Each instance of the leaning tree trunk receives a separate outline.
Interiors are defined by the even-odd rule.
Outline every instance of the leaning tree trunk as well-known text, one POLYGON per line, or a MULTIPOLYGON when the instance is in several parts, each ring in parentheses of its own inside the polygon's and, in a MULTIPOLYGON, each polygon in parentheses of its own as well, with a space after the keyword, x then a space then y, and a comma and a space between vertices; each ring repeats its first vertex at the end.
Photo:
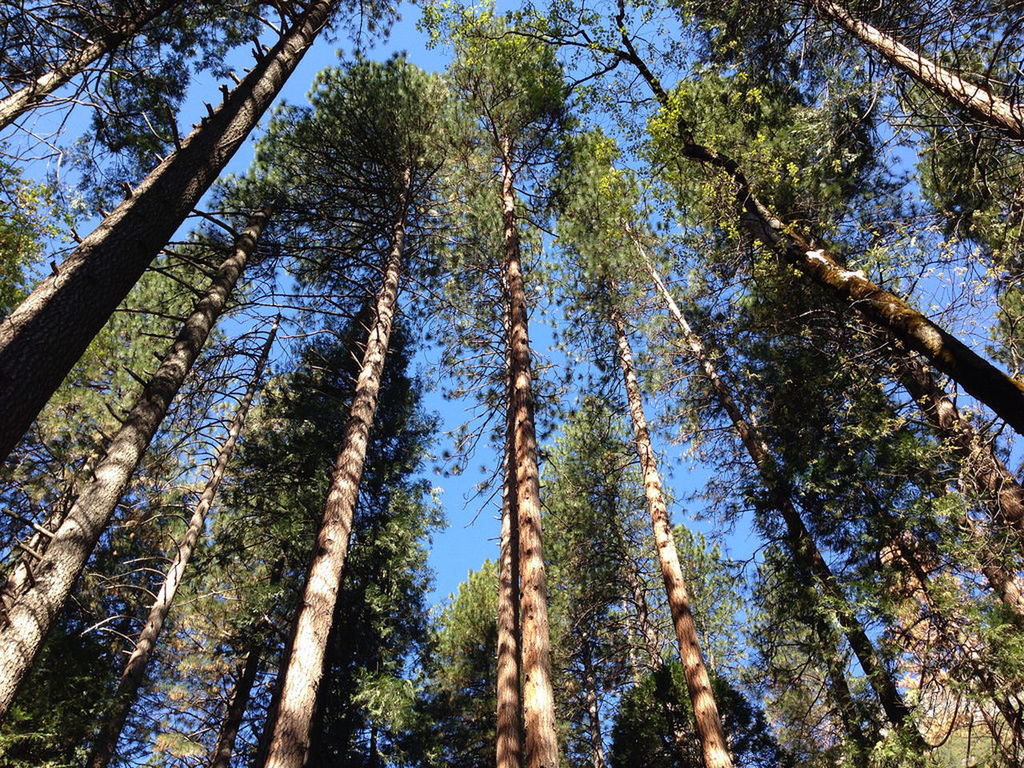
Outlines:
POLYGON ((668 515, 663 489, 642 405, 641 395, 624 321, 618 309, 613 306, 610 313, 630 414, 634 429, 636 449, 640 460, 645 492, 652 521, 655 541, 668 600, 702 751, 705 768, 729 768, 733 766, 707 669, 701 651, 686 585, 681 569, 668 515))
POLYGON ((208 768, 228 768, 234 749, 235 744, 259 669, 261 658, 260 647, 249 647, 241 665, 218 736, 216 744, 212 752, 208 768))
POLYGON ((0 461, 7 456, 104 324, 206 191, 258 121, 330 17, 339 0, 314 0, 293 26, 215 110, 131 193, 32 293, 6 320, 0 322, 0 461))
POLYGON ((101 534, 107 525, 139 462, 166 414, 185 377, 195 361, 256 245, 257 240, 269 215, 269 208, 255 215, 237 240, 232 254, 220 267, 206 292, 182 327, 153 377, 134 404, 125 421, 112 440, 90 483, 84 487, 64 522, 57 530, 20 591, 6 596, 9 607, 0 635, 0 718, 5 714, 22 679, 32 665, 54 618, 62 607, 101 534))
POLYGON ((505 140, 502 146, 502 206, 509 323, 510 400, 513 442, 509 451, 514 472, 514 502, 517 512, 520 554, 520 609, 523 716, 527 768, 557 768, 559 761, 552 681, 546 578, 542 549, 539 467, 534 419, 534 405, 527 309, 520 250, 513 174, 510 165, 509 141, 505 140))
POLYGON ((85 768, 106 768, 114 754, 120 736, 144 678, 147 666, 186 569, 205 529, 206 516, 213 503, 256 391, 276 335, 279 317, 274 322, 259 356, 253 376, 239 404, 224 441, 219 450, 210 475, 170 567, 158 594, 151 607, 145 624, 125 667, 102 729, 92 746, 85 768))
POLYGON ((1024 140, 1024 106, 998 97, 982 86, 966 81, 882 31, 850 14, 844 7, 830 0, 809 0, 811 7, 821 16, 830 20, 848 32, 869 49, 878 53, 890 64, 907 73, 915 80, 943 98, 968 112, 978 120, 1001 131, 1013 139, 1024 140))
POLYGON ((396 306, 404 247, 409 177, 407 172, 405 194, 399 215, 394 223, 383 283, 377 297, 374 322, 368 332, 368 338, 333 476, 297 622, 291 653, 287 663, 281 696, 267 751, 266 768, 302 768, 308 756, 312 721, 340 584, 347 553, 370 430, 374 417, 396 306))
POLYGON ((647 269, 663 297, 669 310, 694 358, 701 367, 716 398, 727 414, 783 518, 794 560, 798 567, 809 569, 827 598, 836 618, 890 722, 903 730, 920 751, 926 746, 914 724, 911 711, 904 701, 892 677, 846 598, 839 583, 821 553, 792 502, 792 494, 776 482, 770 452, 752 418, 745 417, 728 387, 719 374, 699 337, 694 333, 650 261, 641 253, 647 269))
MULTIPOLYGON (((920 362, 904 356, 897 364, 897 377, 946 444, 962 464, 961 485, 971 476, 984 496, 991 520, 999 525, 1012 527, 1016 538, 1024 533, 1024 490, 993 449, 961 414, 955 403, 920 362)), ((1018 627, 1024 627, 1024 591, 1017 576, 1005 566, 987 531, 967 514, 963 514, 958 522, 969 534, 976 546, 980 570, 1012 616, 1018 627)))
POLYGON ((519 542, 517 512, 515 502, 514 467, 509 450, 512 444, 512 422, 506 411, 506 444, 499 558, 499 584, 497 624, 496 756, 496 768, 522 768, 522 719, 520 677, 519 617, 519 542))
MULTIPOLYGON (((873 324, 887 331, 909 348, 919 353, 961 385, 963 389, 990 408, 1017 432, 1024 435, 1024 385, 1001 371, 897 296, 873 283, 863 272, 844 269, 826 248, 779 219, 758 199, 745 173, 734 159, 696 142, 692 126, 681 115, 676 121, 682 157, 721 170, 733 184, 740 223, 757 239, 776 249, 782 257, 832 295, 852 306, 873 324)), ((626 32, 624 0, 619 0, 620 11, 617 20, 623 45, 618 56, 636 67, 665 110, 678 108, 637 52, 626 32)))
POLYGON ((0 130, 8 126, 22 114, 40 104, 45 98, 84 70, 95 61, 137 35, 144 26, 177 4, 177 0, 163 0, 144 11, 136 18, 122 25, 117 29, 108 31, 97 39, 72 53, 61 63, 53 69, 35 77, 32 81, 0 100, 0 130))

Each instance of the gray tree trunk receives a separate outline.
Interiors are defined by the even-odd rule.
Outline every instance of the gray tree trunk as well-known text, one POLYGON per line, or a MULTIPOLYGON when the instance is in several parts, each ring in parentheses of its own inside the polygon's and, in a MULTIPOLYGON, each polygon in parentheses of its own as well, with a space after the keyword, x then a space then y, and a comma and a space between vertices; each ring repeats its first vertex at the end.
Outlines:
POLYGON ((159 592, 152 605, 145 624, 125 667, 103 726, 93 745, 86 763, 86 768, 106 768, 114 754, 120 736, 144 679, 145 673, 160 633, 189 563, 205 527, 206 516, 214 501, 258 386, 278 328, 279 317, 274 322, 259 356, 253 376, 237 408, 226 437, 219 450, 206 484, 159 592))
POLYGON ((32 81, 0 100, 0 130, 8 126, 22 114, 41 103, 45 98, 84 70, 95 61, 133 37, 147 24, 176 4, 179 0, 164 0, 154 4, 136 18, 116 29, 110 31, 72 53, 60 64, 53 69, 35 77, 32 81))
POLYGON ((313 0, 294 25, 226 98, 133 192, 44 280, 0 326, 0 461, 7 456, 110 316, 185 219, 266 110, 332 13, 339 0, 313 0))
POLYGON ((853 16, 842 6, 830 0, 810 0, 810 5, 822 17, 828 19, 850 33, 867 48, 880 54, 886 61, 909 75, 915 80, 953 104, 965 110, 982 122, 999 130, 1015 140, 1024 140, 1024 106, 1002 99, 981 86, 968 82, 871 25, 853 16))
POLYGON ((33 566, 31 577, 17 593, 7 593, 5 602, 10 605, 0 636, 0 718, 5 714, 20 683, 31 666, 56 615, 63 605, 114 511, 146 449, 165 416, 185 377, 197 358, 255 246, 269 213, 268 208, 254 216, 235 244, 233 252, 220 267, 206 292, 182 327, 153 377, 142 392, 96 468, 93 480, 83 488, 70 512, 49 543, 42 558, 33 566))

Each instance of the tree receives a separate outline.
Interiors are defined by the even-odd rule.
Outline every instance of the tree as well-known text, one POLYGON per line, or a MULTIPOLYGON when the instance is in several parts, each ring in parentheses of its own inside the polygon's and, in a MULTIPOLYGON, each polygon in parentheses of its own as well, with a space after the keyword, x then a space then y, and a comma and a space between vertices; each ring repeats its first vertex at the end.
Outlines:
POLYGON ((183 326, 152 380, 146 387, 96 466, 93 479, 79 494, 67 516, 50 538, 45 552, 32 567, 31 579, 6 583, 3 596, 8 625, 1 630, 5 675, 0 686, 0 716, 8 709, 18 687, 38 652, 54 618, 63 605, 139 462, 225 305, 246 263, 254 251, 264 223, 271 213, 265 209, 252 218, 195 309, 183 326))
POLYGON ((310 4, 273 48, 209 116, 67 258, 8 318, 0 331, 0 411, 0 456, 6 457, 94 337, 236 151, 338 6, 333 0, 322 0, 310 4))

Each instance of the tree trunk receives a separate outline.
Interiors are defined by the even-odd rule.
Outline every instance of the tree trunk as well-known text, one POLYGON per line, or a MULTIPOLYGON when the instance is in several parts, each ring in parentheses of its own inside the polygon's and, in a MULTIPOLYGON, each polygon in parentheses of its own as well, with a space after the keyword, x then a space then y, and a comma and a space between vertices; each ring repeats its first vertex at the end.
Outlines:
POLYGON ((542 549, 542 531, 539 492, 539 470, 534 419, 534 408, 527 308, 520 254, 514 183, 510 162, 509 141, 502 141, 502 209, 508 297, 510 378, 513 444, 510 451, 515 475, 515 502, 519 530, 521 597, 521 641, 523 714, 527 768, 556 768, 559 764, 551 670, 546 578, 542 549))
POLYGON ((706 351, 699 337, 692 331, 663 282, 646 256, 641 252, 646 268, 660 291, 694 358, 701 367, 718 401, 727 414, 783 518, 794 560, 798 567, 809 569, 827 597, 837 620, 891 723, 904 731, 921 751, 925 746, 914 724, 911 711, 904 701, 891 675, 878 655, 873 644, 849 604, 839 584, 792 503, 792 494, 774 481, 773 461, 754 421, 745 417, 706 351))
POLYGON ((329 18, 339 0, 314 0, 294 25, 216 109, 133 192, 32 293, 6 320, 0 322, 0 461, 7 456, 90 343, 248 135, 329 18))
POLYGON ((507 418, 504 480, 499 561, 499 586, 497 628, 497 687, 496 768, 522 768, 522 735, 519 636, 519 541, 515 502, 514 468, 509 451, 512 445, 511 434, 512 421, 507 418))
POLYGON ((232 255, 222 264, 207 291, 183 326, 152 379, 142 392, 96 468, 94 478, 82 491, 64 522, 56 532, 21 592, 7 595, 10 606, 5 627, 0 628, 0 667, 4 672, 0 680, 0 718, 6 713, 16 690, 39 650, 54 618, 63 605, 102 532, 107 525, 137 466, 186 376, 199 354, 216 320, 220 316, 269 216, 269 208, 254 216, 236 242, 232 255))
MULTIPOLYGON (((873 324, 889 332, 909 348, 921 354, 939 370, 951 377, 975 398, 989 407, 1018 433, 1024 434, 1024 385, 1001 371, 898 297, 875 284, 862 272, 843 269, 826 249, 776 217, 757 197, 745 173, 733 159, 697 142, 684 116, 677 120, 682 157, 722 170, 733 182, 740 223, 757 239, 778 250, 782 257, 835 297, 851 305, 873 324)), ((635 66, 665 109, 674 108, 667 93, 636 51, 626 32, 624 2, 620 0, 618 18, 623 46, 617 55, 635 66)))
POLYGON ((653 526, 655 542, 697 729, 700 738, 705 768, 732 768, 732 761, 706 667, 702 656, 685 581, 681 571, 656 460, 652 447, 641 400, 641 395, 623 317, 614 305, 610 314, 631 417, 634 429, 636 449, 640 460, 646 496, 653 526))
POLYGON ((159 592, 151 607, 144 627, 124 669, 103 727, 92 747, 85 768, 106 768, 114 754, 120 736, 144 678, 147 666, 188 564, 205 529, 206 516, 213 503, 258 386, 278 328, 279 317, 274 322, 259 356, 253 376, 231 422, 226 438, 219 450, 210 475, 159 592))
POLYGON ((261 655, 258 647, 251 647, 246 654, 236 681, 218 736, 217 742, 212 752, 208 768, 228 768, 242 721, 260 665, 261 655))
POLYGON ((590 637, 585 635, 582 639, 582 659, 584 671, 583 685, 585 693, 586 703, 588 732, 591 749, 591 768, 604 768, 605 758, 602 733, 601 728, 597 684, 594 671, 590 637))
POLYGON ((303 768, 309 750, 311 725, 323 669, 326 646, 331 628, 355 511, 370 429, 373 422, 396 307, 405 238, 405 223, 410 177, 406 172, 404 196, 399 214, 394 223, 383 283, 377 297, 374 322, 368 333, 368 338, 330 488, 300 611, 277 714, 269 744, 266 768, 303 768))
POLYGON ((1000 98, 981 86, 966 81, 871 25, 853 16, 842 6, 830 0, 809 0, 811 6, 819 15, 830 20, 850 33, 866 47, 880 54, 887 62, 901 70, 935 93, 963 109, 982 122, 999 130, 1014 139, 1024 140, 1024 107, 1000 98))
POLYGON ((36 77, 32 81, 0 100, 0 130, 8 126, 22 114, 39 104, 43 99, 82 72, 93 62, 135 36, 147 24, 177 4, 178 0, 163 0, 143 12, 136 18, 116 29, 107 32, 94 41, 74 52, 55 68, 36 77))

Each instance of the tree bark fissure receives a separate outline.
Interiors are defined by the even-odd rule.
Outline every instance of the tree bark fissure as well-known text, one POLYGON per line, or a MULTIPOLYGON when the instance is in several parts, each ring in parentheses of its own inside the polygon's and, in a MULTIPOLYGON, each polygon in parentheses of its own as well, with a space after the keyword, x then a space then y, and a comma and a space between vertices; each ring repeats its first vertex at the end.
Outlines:
POLYGON ((935 93, 964 109, 982 122, 999 130, 1014 139, 1024 140, 1024 106, 1000 98, 984 87, 964 80, 955 74, 873 26, 853 16, 842 6, 830 0, 810 0, 810 6, 821 15, 843 28, 868 48, 878 53, 889 63, 903 71, 935 93))
POLYGON ((279 317, 274 322, 258 358, 253 376, 238 406, 223 443, 219 449, 208 479, 156 598, 152 604, 142 631, 124 669, 101 732, 92 746, 85 768, 106 768, 115 753, 117 743, 144 680, 146 669, 185 572, 205 527, 206 517, 215 499, 229 460, 242 430, 250 406, 257 389, 278 329, 279 317))
MULTIPOLYGON (((772 457, 754 421, 745 417, 727 385, 722 379, 699 337, 694 333, 652 264, 641 251, 640 256, 663 298, 691 353, 700 366, 717 400, 728 416, 767 488, 774 498, 774 502, 784 521, 795 561, 798 565, 809 569, 830 601, 835 616, 890 722, 901 728, 915 741, 921 740, 910 709, 904 701, 891 675, 878 655, 871 640, 849 605, 838 582, 814 541, 792 501, 792 493, 772 480, 772 457)), ((917 745, 923 747, 923 739, 917 745)))
POLYGON ((509 163, 508 140, 503 142, 502 181, 501 191, 508 300, 510 379, 513 445, 511 450, 515 479, 515 504, 518 519, 520 554, 520 610, 523 716, 526 768, 556 768, 559 764, 552 681, 546 579, 542 548, 541 513, 539 493, 539 470, 534 415, 531 362, 526 299, 520 253, 513 173, 509 163))
POLYGON ((641 395, 624 321, 618 309, 613 306, 610 314, 627 396, 628 406, 634 429, 636 451, 640 460, 645 492, 652 521, 656 547, 698 733, 700 738, 705 768, 732 768, 733 762, 728 747, 708 673, 701 651, 687 588, 681 569, 668 515, 663 489, 642 405, 641 395))
POLYGON ((345 563, 370 431, 374 417, 396 308, 404 249, 410 178, 408 170, 400 212, 394 223, 383 282, 377 297, 373 324, 370 329, 346 425, 334 471, 300 610, 277 713, 267 752, 266 768, 303 768, 309 750, 312 721, 323 670, 325 654, 345 563))
POLYGON ((331 15, 339 0, 314 0, 285 35, 226 98, 127 198, 44 280, 0 326, 0 459, 7 456, 93 339, 246 138, 331 15))
POLYGON ((152 379, 142 392, 96 468, 93 479, 81 492, 65 520, 47 546, 44 557, 33 569, 33 578, 20 594, 9 594, 6 626, 0 627, 0 669, 5 670, 0 680, 0 718, 7 710, 18 686, 30 667, 43 642, 53 620, 63 605, 128 485, 132 476, 216 322, 255 247, 271 211, 266 208, 254 216, 237 240, 232 254, 224 261, 207 291, 183 325, 152 379))

